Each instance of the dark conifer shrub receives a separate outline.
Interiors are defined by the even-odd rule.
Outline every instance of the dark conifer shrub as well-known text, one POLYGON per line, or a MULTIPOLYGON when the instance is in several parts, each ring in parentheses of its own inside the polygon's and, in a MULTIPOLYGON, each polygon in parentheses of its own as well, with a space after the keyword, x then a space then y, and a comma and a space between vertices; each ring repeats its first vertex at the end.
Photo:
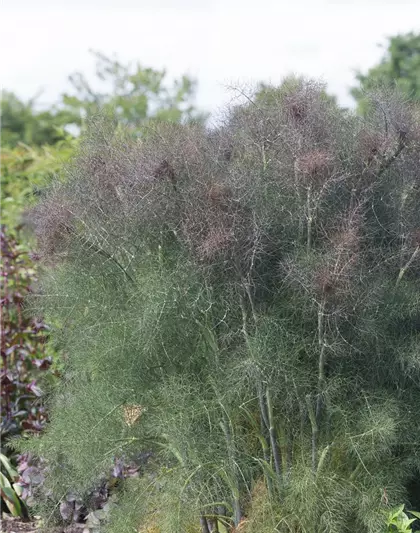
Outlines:
POLYGON ((222 531, 239 525, 245 532, 381 532, 384 508, 411 499, 407 487, 420 468, 418 413, 420 409, 420 250, 419 111, 393 94, 373 94, 369 115, 363 119, 337 107, 319 83, 296 80, 263 92, 230 110, 217 128, 161 124, 136 141, 102 117, 94 119, 76 157, 31 215, 45 264, 38 302, 66 354, 65 377, 51 399, 51 421, 45 435, 26 446, 49 461, 48 487, 57 498, 69 491, 87 491, 113 463, 116 457, 152 453, 142 476, 127 483, 107 529, 111 532, 148 532, 222 531))

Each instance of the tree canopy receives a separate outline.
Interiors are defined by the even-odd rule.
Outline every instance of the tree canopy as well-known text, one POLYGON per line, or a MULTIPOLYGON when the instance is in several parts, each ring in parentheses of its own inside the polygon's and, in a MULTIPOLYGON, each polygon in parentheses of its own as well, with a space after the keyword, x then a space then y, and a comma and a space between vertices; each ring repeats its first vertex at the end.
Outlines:
POLYGON ((78 71, 69 77, 73 91, 63 95, 62 103, 72 114, 74 122, 80 125, 84 119, 99 111, 112 112, 120 123, 133 129, 137 129, 147 121, 156 120, 163 120, 173 122, 192 119, 201 119, 205 116, 198 113, 193 104, 196 84, 192 79, 185 75, 168 83, 166 71, 143 67, 140 63, 133 64, 123 64, 119 60, 110 58, 99 52, 94 52, 96 60, 96 79, 94 83, 89 83, 87 77, 78 71))
POLYGON ((36 108, 36 97, 26 102, 18 98, 14 93, 7 91, 3 91, 1 101, 1 138, 2 146, 14 147, 19 143, 23 143, 30 146, 35 146, 50 145, 64 139, 65 135, 63 131, 63 127, 73 120, 67 111, 54 107, 50 109, 41 111, 36 108))
POLYGON ((111 114, 122 124, 136 133, 148 122, 159 120, 174 122, 193 120, 204 120, 207 115, 197 112, 193 102, 196 88, 196 82, 185 75, 168 83, 166 71, 142 66, 138 63, 134 65, 122 63, 116 59, 111 59, 99 52, 95 52, 96 68, 94 80, 91 84, 84 74, 77 72, 69 76, 71 89, 60 97, 59 101, 48 109, 42 110, 37 109, 37 96, 25 102, 9 91, 3 91, 1 103, 2 127, 2 146, 15 147, 19 142, 32 146, 51 145, 65 138, 64 128, 75 125, 81 127, 87 118, 99 112, 111 114))
POLYGON ((396 87, 408 98, 416 101, 420 101, 420 34, 413 33, 409 33, 404 35, 398 35, 390 38, 384 55, 379 64, 373 67, 365 74, 359 72, 356 77, 360 84, 360 86, 352 88, 351 93, 358 103, 360 111, 365 110, 367 99, 365 92, 382 86, 391 86, 396 87))

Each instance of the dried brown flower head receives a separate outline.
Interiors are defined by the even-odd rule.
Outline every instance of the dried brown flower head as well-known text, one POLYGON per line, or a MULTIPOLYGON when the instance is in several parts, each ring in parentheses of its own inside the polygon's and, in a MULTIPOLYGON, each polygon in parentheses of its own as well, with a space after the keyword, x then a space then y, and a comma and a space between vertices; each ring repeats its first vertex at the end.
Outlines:
POLYGON ((232 196, 232 192, 230 188, 226 185, 218 183, 213 183, 208 191, 208 197, 210 201, 213 205, 226 205, 231 200, 232 196))
POLYGON ((153 176, 157 179, 167 179, 173 184, 177 183, 176 182, 176 177, 175 172, 172 166, 167 160, 163 160, 158 166, 155 171, 153 176))
POLYGON ((376 131, 375 132, 366 130, 360 133, 358 139, 359 152, 365 162, 365 163, 369 164, 377 158, 386 152, 389 147, 390 142, 390 138, 383 134, 376 131))
POLYGON ((299 125, 304 122, 307 117, 308 113, 308 103, 307 99, 303 93, 299 92, 291 93, 285 97, 285 104, 287 112, 289 116, 295 124, 299 125))
POLYGON ((314 150, 300 157, 296 161, 296 170, 307 180, 315 182, 323 181, 327 176, 330 173, 333 160, 331 154, 324 150, 314 150))
POLYGON ((338 254, 346 253, 349 254, 356 253, 358 250, 360 242, 360 238, 358 222, 357 220, 355 221, 351 221, 350 225, 345 226, 331 237, 331 243, 337 255, 338 254))
POLYGON ((131 427, 139 420, 140 416, 144 413, 146 409, 144 406, 133 404, 128 404, 123 406, 123 415, 125 423, 130 427, 131 427))
POLYGON ((203 260, 209 260, 213 259, 220 253, 224 251, 230 247, 234 239, 234 235, 232 231, 229 231, 222 228, 212 228, 208 233, 198 248, 198 253, 199 257, 203 260))
POLYGON ((413 230, 410 235, 410 239, 414 246, 420 246, 420 228, 416 228, 418 229, 413 230))
POLYGON ((335 292, 337 288, 337 280, 334 275, 329 268, 325 266, 316 272, 314 278, 314 282, 317 292, 321 294, 326 297, 332 296, 335 292))

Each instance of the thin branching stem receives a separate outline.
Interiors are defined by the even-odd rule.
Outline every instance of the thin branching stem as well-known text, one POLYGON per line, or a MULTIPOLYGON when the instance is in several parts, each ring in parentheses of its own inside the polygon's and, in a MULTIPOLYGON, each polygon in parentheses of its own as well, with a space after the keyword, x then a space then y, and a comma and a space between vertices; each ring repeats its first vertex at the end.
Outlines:
POLYGON ((398 277, 396 281, 396 286, 397 288, 399 284, 407 271, 419 253, 420 249, 420 245, 418 245, 415 249, 410 258, 407 262, 400 270, 398 277))
POLYGON ((318 314, 318 345, 319 349, 318 370, 317 400, 316 405, 316 416, 317 426, 319 426, 323 401, 322 400, 322 395, 325 382, 326 351, 325 322, 325 311, 326 301, 325 297, 319 305, 318 314))
POLYGON ((232 505, 233 509, 233 519, 235 527, 238 525, 242 517, 242 513, 240 503, 240 487, 239 476, 237 470, 235 455, 235 447, 231 433, 230 424, 225 413, 221 425, 225 436, 231 470, 232 482, 232 488, 231 486, 233 501, 232 505))
POLYGON ((267 386, 266 392, 267 410, 269 427, 269 431, 271 447, 274 463, 275 471, 280 481, 282 478, 282 461, 277 439, 277 433, 275 424, 274 420, 272 400, 271 397, 271 392, 267 386))
POLYGON ((306 402, 308 411, 308 415, 310 420, 312 437, 311 438, 311 458, 312 470, 315 475, 317 468, 317 459, 318 449, 317 451, 318 443, 318 428, 315 411, 313 407, 311 396, 307 395, 306 398, 306 402))
POLYGON ((307 253, 309 254, 311 250, 312 244, 312 226, 313 218, 311 202, 311 186, 309 185, 307 189, 307 203, 306 207, 307 211, 307 236, 306 245, 307 253))

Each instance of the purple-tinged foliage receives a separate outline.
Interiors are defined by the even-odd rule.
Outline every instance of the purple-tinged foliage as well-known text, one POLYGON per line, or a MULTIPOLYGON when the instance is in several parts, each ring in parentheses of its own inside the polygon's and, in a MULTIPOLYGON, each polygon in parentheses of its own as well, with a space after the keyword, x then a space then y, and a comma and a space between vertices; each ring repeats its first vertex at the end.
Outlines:
POLYGON ((1 250, 2 254, 1 275, 1 328, 2 332, 1 349, 1 368, 0 372, 1 390, 1 428, 4 444, 9 436, 21 434, 23 431, 38 432, 42 430, 47 420, 47 415, 41 398, 42 393, 37 381, 39 374, 49 369, 52 363, 51 357, 46 356, 45 348, 48 332, 48 328, 41 319, 28 316, 24 310, 24 299, 31 293, 33 284, 36 280, 32 259, 27 251, 19 245, 18 241, 5 226, 1 226, 1 250))
POLYGON ((138 141, 101 117, 94 117, 77 154, 62 179, 55 181, 30 215, 45 267, 39 303, 53 320, 66 355, 64 378, 54 392, 50 425, 40 438, 29 441, 24 449, 47 458, 52 470, 46 481, 57 499, 74 488, 87 493, 113 466, 118 477, 122 471, 112 458, 152 450, 155 456, 143 475, 127 483, 107 529, 113 533, 156 530, 163 533, 243 527, 244 532, 360 531, 374 533, 383 531, 382 507, 409 499, 410 482, 420 469, 418 447, 420 432, 408 414, 420 411, 419 307, 420 245, 419 183, 420 111, 393 93, 372 94, 372 111, 365 119, 339 108, 325 96, 324 87, 314 82, 293 80, 232 108, 219 126, 211 130, 195 125, 155 125, 138 141))

